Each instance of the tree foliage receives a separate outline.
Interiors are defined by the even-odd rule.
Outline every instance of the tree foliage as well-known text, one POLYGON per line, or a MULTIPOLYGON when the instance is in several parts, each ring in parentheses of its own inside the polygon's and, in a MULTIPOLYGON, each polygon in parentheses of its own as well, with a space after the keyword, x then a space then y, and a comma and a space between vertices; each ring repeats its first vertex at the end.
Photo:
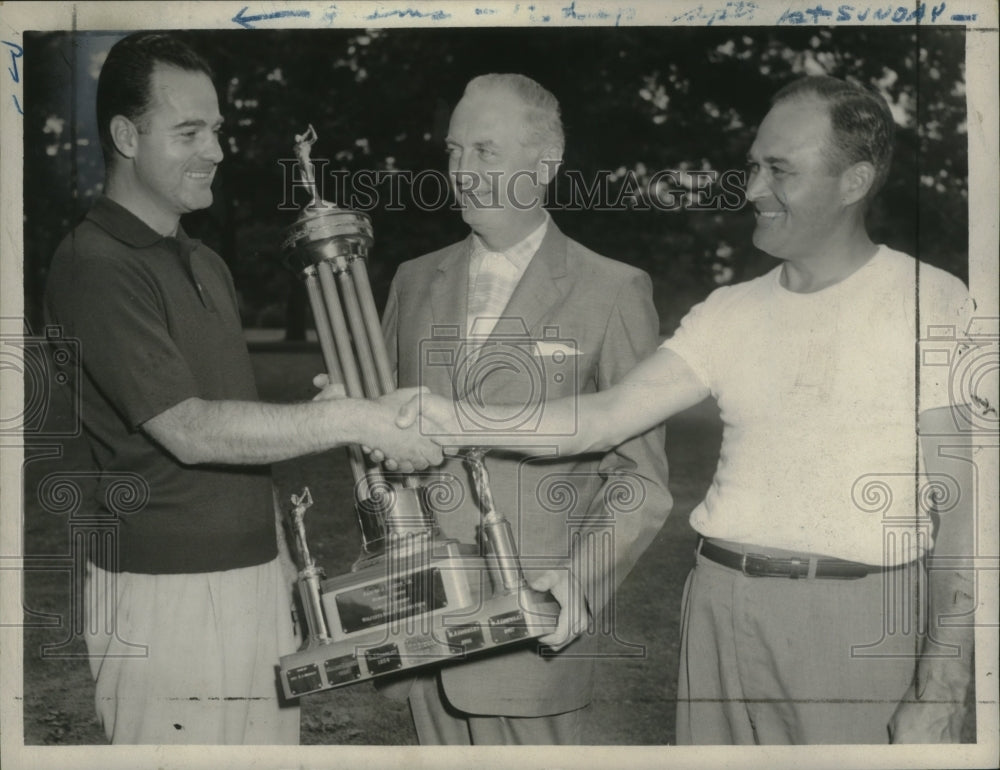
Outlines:
MULTIPOLYGON (((967 274, 967 161, 963 31, 957 29, 845 28, 622 28, 207 31, 183 33, 214 67, 227 132, 213 208, 185 220, 187 229, 219 250, 234 271, 246 324, 300 327, 306 303, 298 283, 282 266, 279 246, 297 212, 280 208, 290 189, 280 159, 291 159, 294 136, 312 122, 320 136, 312 156, 327 161, 323 171, 417 172, 445 168, 444 137, 450 112, 470 77, 487 72, 522 72, 546 86, 560 99, 567 136, 565 163, 556 185, 563 192, 574 178, 607 185, 610 210, 553 206, 555 219, 568 234, 599 252, 642 267, 652 275, 663 332, 669 332, 688 308, 719 284, 742 280, 768 269, 774 261, 752 248, 750 214, 732 210, 665 210, 652 204, 657 171, 742 170, 755 128, 776 89, 797 76, 824 72, 858 81, 885 94, 898 123, 897 149, 889 182, 870 214, 873 237, 965 278, 967 274)), ((86 34, 50 33, 26 35, 25 122, 25 231, 27 308, 35 318, 46 268, 56 244, 99 191, 100 153, 93 128, 92 98, 99 56, 80 61, 79 51, 95 44, 86 34)), ((461 218, 447 205, 417 207, 404 184, 400 210, 389 207, 389 184, 380 184, 370 210, 377 239, 371 266, 376 298, 382 301, 397 264, 464 236, 461 218)), ((325 176, 324 197, 341 203, 331 181, 325 176)))

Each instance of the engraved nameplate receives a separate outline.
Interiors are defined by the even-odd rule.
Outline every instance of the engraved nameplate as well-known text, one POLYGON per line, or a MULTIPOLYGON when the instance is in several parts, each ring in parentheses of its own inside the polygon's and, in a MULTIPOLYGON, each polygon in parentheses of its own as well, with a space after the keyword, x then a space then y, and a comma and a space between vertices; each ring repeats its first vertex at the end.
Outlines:
POLYGON ((441 609, 447 606, 447 598, 439 568, 431 568, 407 574, 401 577, 376 582, 342 592, 335 597, 338 613, 344 633, 374 628, 396 620, 441 609))

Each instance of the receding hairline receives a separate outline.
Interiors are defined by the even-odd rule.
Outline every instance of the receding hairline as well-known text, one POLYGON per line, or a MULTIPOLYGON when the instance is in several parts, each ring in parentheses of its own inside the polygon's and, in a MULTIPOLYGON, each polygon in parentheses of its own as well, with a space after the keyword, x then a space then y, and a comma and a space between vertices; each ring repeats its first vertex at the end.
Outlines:
MULTIPOLYGON (((461 98, 452 112, 453 117, 461 104, 468 99, 500 94, 504 94, 512 98, 522 111, 522 146, 545 150, 552 146, 561 152, 563 148, 564 138, 558 135, 546 136, 541 142, 535 138, 538 122, 531 118, 532 114, 548 112, 554 120, 559 123, 560 133, 562 129, 560 112, 558 102, 553 95, 537 82, 527 79, 553 100, 552 105, 544 105, 533 104, 517 88, 512 82, 499 79, 493 79, 488 76, 478 76, 467 83, 461 98)), ((445 140, 450 139, 450 131, 445 140)))
MULTIPOLYGON (((154 61, 149 73, 149 90, 151 95, 157 88, 157 75, 167 74, 172 72, 184 75, 199 76, 207 80, 218 99, 218 93, 213 78, 205 71, 198 69, 192 69, 179 66, 171 62, 158 59, 154 61)), ((161 82, 160 86, 161 90, 163 86, 161 82)))
POLYGON ((463 106, 463 102, 466 106, 470 101, 478 99, 486 99, 492 95, 502 94, 510 97, 515 100, 521 109, 526 113, 533 107, 525 101, 521 96, 512 90, 500 85, 494 86, 490 85, 470 91, 466 90, 452 111, 452 117, 463 106))
MULTIPOLYGON (((837 142, 837 138, 834 123, 832 106, 833 102, 821 94, 811 91, 803 91, 787 95, 771 103, 770 108, 765 116, 765 120, 775 111, 785 106, 818 106, 822 110, 819 114, 823 115, 823 134, 820 138, 820 151, 826 159, 831 171, 839 173, 847 167, 837 168, 837 161, 842 161, 842 149, 837 142)), ((751 147, 756 143, 756 138, 751 147)))
MULTIPOLYGON (((145 109, 141 115, 137 116, 137 120, 141 121, 162 102, 163 92, 167 90, 164 83, 156 77, 165 73, 175 72, 183 75, 200 76, 207 80, 212 93, 218 103, 218 93, 213 80, 207 73, 199 69, 191 69, 175 65, 171 62, 155 60, 149 74, 148 91, 149 98, 145 109)), ((221 124, 224 119, 220 114, 213 124, 221 124)), ((194 122, 208 123, 199 120, 194 122)))

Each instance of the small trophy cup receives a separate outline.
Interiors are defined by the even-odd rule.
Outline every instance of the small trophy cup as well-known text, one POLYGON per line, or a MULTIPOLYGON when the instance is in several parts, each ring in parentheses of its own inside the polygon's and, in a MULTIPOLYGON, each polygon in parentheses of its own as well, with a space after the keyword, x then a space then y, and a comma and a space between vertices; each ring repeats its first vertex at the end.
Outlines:
MULTIPOLYGON (((292 497, 291 526, 300 569, 297 584, 308 630, 303 648, 280 659, 279 674, 285 696, 291 698, 346 685, 404 669, 453 661, 474 653, 543 636, 555 629, 560 606, 549 594, 532 590, 525 581, 508 520, 495 510, 482 448, 466 450, 464 457, 474 483, 482 517, 481 535, 486 550, 440 537, 429 496, 414 475, 393 481, 355 445, 347 449, 356 490, 355 509, 363 547, 350 572, 327 580, 309 552, 304 525, 305 512, 313 501, 308 488, 292 497)), ((306 133, 296 137, 297 166, 312 198, 293 225, 283 245, 287 264, 305 280, 324 360, 331 382, 342 382, 349 397, 374 399, 396 388, 368 278, 366 260, 374 239, 367 215, 339 207, 318 197, 310 151, 317 136, 311 125, 306 133)))

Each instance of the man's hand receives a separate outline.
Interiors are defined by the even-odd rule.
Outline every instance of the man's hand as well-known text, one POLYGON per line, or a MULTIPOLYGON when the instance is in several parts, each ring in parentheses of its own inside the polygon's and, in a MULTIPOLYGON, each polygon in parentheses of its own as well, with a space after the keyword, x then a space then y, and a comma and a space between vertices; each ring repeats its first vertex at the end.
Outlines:
MULTIPOLYGON (((382 443, 364 444, 361 449, 376 463, 383 463, 387 470, 408 473, 442 462, 440 449, 432 442, 419 436, 419 429, 407 430, 414 420, 410 420, 410 424, 396 426, 400 429, 395 435, 390 431, 387 439, 382 439, 382 443), (412 443, 405 449, 398 441, 405 438, 412 443), (418 454, 406 454, 415 450, 418 454), (397 449, 390 449, 390 445, 397 449)), ((390 417, 390 424, 397 421, 395 416, 408 409, 409 404, 418 403, 423 394, 427 393, 427 388, 402 388, 378 398, 378 403, 388 410, 390 417)), ((346 392, 343 383, 331 383, 328 374, 321 373, 312 378, 313 385, 321 390, 312 399, 316 401, 345 398, 346 392)))
POLYGON ((418 427, 412 425, 402 428, 397 425, 397 416, 408 404, 425 396, 428 392, 426 388, 402 388, 378 398, 377 403, 384 417, 379 419, 379 424, 372 427, 375 440, 366 442, 366 449, 374 461, 383 462, 387 470, 407 473, 438 465, 443 461, 441 449, 437 444, 422 435, 418 427))
POLYGON ((410 420, 408 424, 401 424, 398 415, 404 412, 408 414, 412 410, 419 409, 419 405, 422 400, 431 397, 429 390, 425 387, 404 387, 379 397, 378 402, 393 412, 393 421, 399 429, 406 429, 413 426, 414 420, 410 420))
POLYGON ((915 681, 910 687, 891 718, 888 726, 890 742, 894 744, 911 743, 959 743, 966 710, 965 705, 965 685, 932 685, 924 686, 918 698, 919 684, 915 681))
POLYGON ((578 637, 586 629, 589 622, 589 611, 587 607, 582 586, 568 568, 547 571, 529 583, 532 588, 539 591, 549 591, 561 607, 556 629, 548 635, 540 637, 538 641, 556 651, 562 649, 578 637))
POLYGON ((417 423, 418 419, 427 423, 434 433, 445 434, 457 434, 462 432, 457 416, 457 407, 456 403, 448 399, 429 392, 425 391, 402 404, 397 416, 396 423, 399 428, 407 428, 417 423))
POLYGON ((328 375, 324 373, 320 373, 315 376, 312 381, 313 385, 321 390, 312 399, 316 401, 321 400, 342 398, 346 397, 346 391, 343 383, 331 383, 328 375))
POLYGON ((463 435, 463 429, 457 417, 458 404, 448 399, 426 391, 402 405, 396 419, 397 427, 408 428, 415 425, 420 431, 438 444, 446 455, 451 456, 457 455, 461 447, 490 445, 489 434, 478 432, 463 435))
POLYGON ((511 428, 508 413, 521 407, 472 405, 462 401, 457 402, 432 393, 422 393, 402 406, 395 422, 402 429, 416 424, 422 433, 440 445, 446 455, 457 455, 462 447, 485 447, 498 446, 506 448, 525 446, 536 447, 541 444, 533 433, 511 428), (464 426, 459 417, 461 411, 470 418, 468 424, 464 426))

